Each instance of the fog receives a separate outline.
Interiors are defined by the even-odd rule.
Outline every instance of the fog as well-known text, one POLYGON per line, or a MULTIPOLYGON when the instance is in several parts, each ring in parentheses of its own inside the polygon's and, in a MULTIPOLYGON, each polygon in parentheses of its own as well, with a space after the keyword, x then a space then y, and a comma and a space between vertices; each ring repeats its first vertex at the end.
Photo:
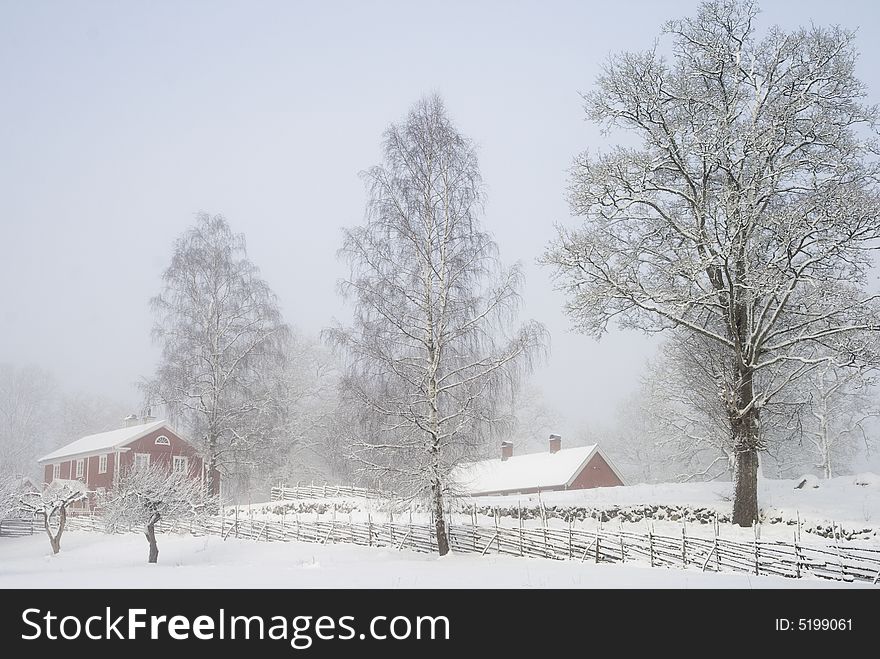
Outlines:
MULTIPOLYGON (((547 269, 535 263, 560 223, 571 223, 565 193, 568 166, 579 150, 601 148, 606 139, 585 121, 578 92, 588 89, 609 52, 650 46, 663 20, 693 13, 698 2, 554 3, 420 3, 162 2, 0 2, 0 225, 2 300, 0 307, 0 361, 37 365, 52 371, 65 386, 139 405, 136 380, 152 371, 158 350, 151 344, 149 298, 156 294, 175 239, 201 211, 226 215, 234 230, 246 234, 250 255, 280 298, 286 320, 310 335, 346 313, 335 287, 345 267, 336 257, 342 228, 362 221, 366 196, 358 172, 379 162, 381 132, 425 92, 440 92, 458 128, 478 143, 488 196, 484 226, 495 235, 504 262, 522 261, 526 270, 522 317, 543 321, 552 338, 550 359, 535 375, 549 405, 560 412, 560 433, 610 423, 616 406, 634 388, 657 339, 613 329, 601 342, 571 332, 547 269)), ((801 3, 793 16, 790 2, 764 0, 762 25, 843 24, 860 30, 860 75, 877 102, 880 91, 878 13, 871 2, 848 2, 845 17, 827 2, 801 3)))

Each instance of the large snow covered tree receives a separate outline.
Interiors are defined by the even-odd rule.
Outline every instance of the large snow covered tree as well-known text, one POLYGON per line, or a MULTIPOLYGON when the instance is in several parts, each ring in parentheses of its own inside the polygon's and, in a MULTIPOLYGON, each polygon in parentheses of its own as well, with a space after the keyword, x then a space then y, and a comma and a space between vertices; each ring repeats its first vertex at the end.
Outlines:
POLYGON ((165 404, 174 418, 200 439, 207 458, 207 491, 214 492, 214 469, 229 473, 240 467, 249 468, 263 459, 278 440, 281 404, 276 377, 278 362, 283 361, 288 330, 282 320, 276 297, 247 256, 244 236, 232 232, 225 218, 201 213, 194 225, 176 241, 170 266, 164 271, 162 292, 151 300, 156 319, 153 334, 163 351, 154 377, 142 385, 151 402, 165 404))
POLYGON ((724 393, 731 444, 735 453, 734 522, 748 527, 757 518, 757 454, 765 448, 759 428, 761 410, 793 381, 823 363, 854 364, 875 361, 873 339, 879 326, 876 296, 866 290, 867 275, 880 234, 875 131, 876 109, 864 105, 865 88, 855 76, 854 34, 842 28, 812 26, 788 32, 774 27, 759 35, 755 23, 758 12, 755 3, 723 0, 703 3, 695 17, 667 22, 664 32, 671 37, 671 57, 667 59, 658 50, 612 55, 584 103, 589 118, 609 129, 627 133, 627 144, 598 155, 581 154, 573 169, 570 198, 573 213, 585 218, 581 228, 563 229, 544 257, 556 269, 559 287, 568 294, 567 310, 577 329, 599 337, 613 320, 623 327, 654 331, 673 327, 699 334, 724 349, 733 374, 724 393))
POLYGON ((354 303, 353 325, 328 330, 328 337, 343 353, 346 369, 341 383, 348 400, 363 411, 361 431, 354 445, 354 456, 365 469, 375 471, 400 494, 429 498, 440 555, 448 552, 444 505, 449 469, 480 446, 498 416, 504 397, 517 385, 520 369, 527 368, 544 343, 544 329, 539 323, 514 324, 521 276, 520 268, 501 269, 494 240, 480 228, 482 185, 474 146, 452 124, 439 97, 420 99, 401 124, 392 124, 384 136, 384 163, 364 172, 369 194, 366 224, 347 230, 341 252, 351 266, 351 276, 340 285, 343 295, 354 303))
POLYGON ((21 493, 19 501, 19 509, 33 515, 42 517, 45 531, 49 539, 53 554, 60 553, 62 536, 65 529, 68 511, 70 506, 87 498, 88 494, 85 484, 77 480, 61 480, 52 480, 42 491, 29 491, 21 493))
POLYGON ((127 530, 134 526, 142 527, 149 546, 148 563, 157 563, 159 551, 156 536, 156 525, 163 520, 170 523, 186 520, 193 520, 210 514, 216 507, 214 499, 206 494, 198 480, 183 472, 170 472, 166 465, 153 464, 143 468, 130 468, 122 473, 111 491, 105 493, 98 498, 98 510, 109 532, 127 530))

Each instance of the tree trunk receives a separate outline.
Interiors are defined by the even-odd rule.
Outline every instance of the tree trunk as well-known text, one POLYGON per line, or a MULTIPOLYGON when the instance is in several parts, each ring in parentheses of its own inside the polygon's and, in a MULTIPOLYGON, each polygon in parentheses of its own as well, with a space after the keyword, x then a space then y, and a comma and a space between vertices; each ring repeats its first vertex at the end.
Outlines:
POLYGON ((47 515, 44 512, 44 527, 49 539, 53 554, 56 554, 60 552, 61 545, 60 544, 66 521, 66 506, 62 505, 59 510, 59 527, 57 533, 53 533, 49 525, 49 520, 51 513, 47 515))
POLYGON ((821 424, 823 459, 824 475, 826 479, 832 478, 832 469, 831 448, 827 420, 828 409, 827 411, 827 401, 823 401, 825 402, 821 424))
POLYGON ((441 481, 435 477, 431 483, 432 505, 439 555, 446 555, 449 551, 449 545, 445 521, 441 481))
POLYGON ((757 480, 758 454, 756 449, 738 451, 736 459, 733 516, 733 523, 743 527, 750 527, 758 518, 757 480))
POLYGON ((149 544, 149 552, 148 563, 157 563, 159 551, 158 550, 158 546, 156 541, 155 528, 155 523, 149 523, 146 527, 145 535, 149 544))
POLYGON ((216 437, 212 432, 208 439, 208 458, 206 474, 206 489, 208 496, 213 496, 215 493, 215 480, 217 456, 216 455, 216 437))
POLYGON ((729 412, 735 456, 734 483, 733 523, 743 527, 751 527, 759 516, 757 484, 759 439, 758 435, 759 415, 759 408, 754 405, 753 371, 743 365, 741 360, 737 359, 736 364, 738 376, 738 381, 734 396, 735 403, 729 412))

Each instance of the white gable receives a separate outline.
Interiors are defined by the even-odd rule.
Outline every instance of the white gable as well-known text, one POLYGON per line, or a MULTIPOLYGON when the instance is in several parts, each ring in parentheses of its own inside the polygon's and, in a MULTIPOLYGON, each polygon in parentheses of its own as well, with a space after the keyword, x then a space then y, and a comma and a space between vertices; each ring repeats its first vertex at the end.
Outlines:
MULTIPOLYGON (((587 463, 598 450, 596 445, 568 448, 553 453, 546 452, 514 456, 504 460, 497 458, 459 465, 452 470, 450 478, 460 490, 469 494, 480 494, 500 492, 513 492, 534 489, 564 488, 570 485, 587 463)), ((612 470, 621 478, 610 462, 606 459, 612 470)))
POLYGON ((39 463, 51 462, 61 459, 69 459, 73 457, 105 452, 111 452, 142 437, 159 428, 165 426, 167 422, 159 420, 154 422, 132 426, 101 433, 86 436, 64 446, 40 458, 39 463))

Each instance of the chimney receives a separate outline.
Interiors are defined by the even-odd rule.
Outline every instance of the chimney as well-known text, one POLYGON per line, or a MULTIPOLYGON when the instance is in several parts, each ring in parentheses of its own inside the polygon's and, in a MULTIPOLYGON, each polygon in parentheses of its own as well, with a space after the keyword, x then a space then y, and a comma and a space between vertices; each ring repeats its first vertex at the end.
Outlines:
POLYGON ((557 434, 551 434, 549 438, 549 452, 552 454, 557 452, 561 450, 561 436, 557 434))
POLYGON ((124 427, 131 427, 139 424, 139 420, 136 414, 130 414, 124 418, 124 427))
POLYGON ((150 423, 156 420, 154 416, 152 416, 151 411, 151 407, 146 407, 143 412, 143 416, 141 422, 141 423, 145 424, 150 423))
POLYGON ((513 456, 513 443, 510 441, 502 441, 501 446, 501 460, 505 461, 513 456))

